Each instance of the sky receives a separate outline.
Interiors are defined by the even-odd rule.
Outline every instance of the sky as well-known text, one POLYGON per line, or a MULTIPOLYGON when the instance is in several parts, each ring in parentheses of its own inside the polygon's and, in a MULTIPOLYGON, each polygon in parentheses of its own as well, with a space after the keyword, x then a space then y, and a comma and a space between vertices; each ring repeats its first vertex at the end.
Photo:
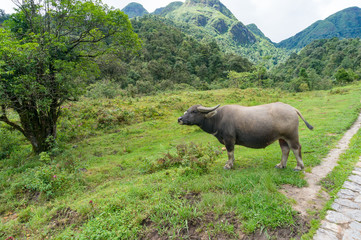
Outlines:
MULTIPOLYGON (((322 20, 335 13, 346 8, 356 6, 361 8, 361 0, 220 0, 236 17, 240 21, 245 25, 255 23, 262 32, 274 42, 279 42, 290 37, 303 30, 318 20, 322 20)), ((177 0, 102 0, 103 3, 116 8, 123 9, 128 3, 135 2, 142 4, 148 12, 152 12, 157 8, 164 7, 171 2, 177 0)), ((4 9, 6 13, 13 13, 15 6, 11 0, 1 0, 0 9, 4 9)))

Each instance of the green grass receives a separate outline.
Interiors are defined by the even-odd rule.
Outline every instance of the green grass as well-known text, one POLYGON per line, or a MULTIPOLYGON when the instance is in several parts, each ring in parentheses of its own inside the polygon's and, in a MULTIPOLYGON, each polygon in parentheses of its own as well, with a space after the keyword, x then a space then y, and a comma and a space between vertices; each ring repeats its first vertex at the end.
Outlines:
POLYGON ((332 172, 327 175, 321 182, 323 189, 327 191, 331 198, 325 205, 323 209, 319 213, 315 213, 319 216, 311 221, 311 227, 310 232, 302 236, 302 239, 311 239, 316 232, 320 225, 321 220, 324 219, 328 210, 331 210, 331 206, 334 201, 337 197, 337 194, 341 189, 344 183, 351 174, 354 168, 356 163, 360 160, 361 152, 361 129, 354 136, 351 140, 349 148, 346 152, 341 155, 337 165, 332 172))
MULTIPOLYGON (((228 171, 222 170, 228 156, 222 149, 222 145, 211 135, 205 133, 197 127, 177 125, 177 119, 191 105, 200 103, 206 106, 230 104, 254 105, 278 101, 286 102, 299 109, 307 121, 316 128, 312 132, 300 121, 300 137, 306 171, 317 165, 327 153, 333 147, 355 120, 361 107, 359 93, 361 88, 360 84, 334 90, 292 94, 276 90, 252 89, 242 90, 230 89, 202 92, 178 92, 149 97, 108 100, 104 99, 96 100, 84 99, 75 104, 67 105, 59 127, 59 151, 54 153, 50 163, 45 163, 31 156, 14 165, 11 157, 0 160, 0 188, 1 192, 0 209, 1 216, 0 238, 10 237, 40 239, 47 237, 59 239, 129 239, 148 238, 152 236, 168 236, 172 238, 187 238, 192 235, 214 238, 221 235, 235 240, 240 232, 251 233, 257 230, 284 228, 295 226, 297 213, 292 209, 292 202, 277 191, 283 183, 300 187, 306 184, 303 174, 292 170, 297 164, 291 153, 287 168, 282 170, 273 168, 281 159, 281 152, 277 143, 273 144, 265 149, 257 150, 236 146, 234 170, 228 171), (186 146, 193 149, 180 157, 177 146, 186 146), (35 175, 37 182, 32 181, 35 175)), ((340 177, 336 174, 330 181, 340 177)))

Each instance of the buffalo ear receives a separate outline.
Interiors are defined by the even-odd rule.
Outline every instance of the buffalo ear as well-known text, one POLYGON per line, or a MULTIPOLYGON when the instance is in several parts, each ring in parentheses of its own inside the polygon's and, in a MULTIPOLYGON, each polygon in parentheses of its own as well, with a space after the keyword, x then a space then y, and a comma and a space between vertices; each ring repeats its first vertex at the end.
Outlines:
POLYGON ((215 110, 213 111, 212 111, 206 114, 205 117, 207 118, 211 118, 217 114, 217 111, 215 110))

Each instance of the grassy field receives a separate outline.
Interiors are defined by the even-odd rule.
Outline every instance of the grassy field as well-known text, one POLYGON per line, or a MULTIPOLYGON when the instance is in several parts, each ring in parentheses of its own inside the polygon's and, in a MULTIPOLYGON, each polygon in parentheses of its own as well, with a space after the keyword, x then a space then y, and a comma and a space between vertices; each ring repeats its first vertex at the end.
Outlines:
MULTIPOLYGON (((63 106, 64 113, 60 122, 58 142, 52 152, 35 157, 30 154, 30 147, 18 134, 3 127, 1 142, 9 139, 18 145, 0 160, 0 238, 13 237, 19 239, 29 238, 34 239, 152 239, 163 238, 186 239, 191 237, 236 239, 261 233, 271 236, 285 234, 290 237, 296 237, 308 232, 309 227, 292 208, 292 202, 277 191, 284 183, 300 187, 305 186, 304 174, 292 170, 297 164, 291 152, 287 169, 280 170, 273 167, 280 161, 281 152, 277 142, 264 149, 258 150, 237 146, 235 152, 235 168, 230 171, 222 170, 228 156, 215 138, 196 127, 177 125, 177 118, 192 105, 199 104, 206 106, 237 104, 248 106, 281 101, 298 108, 306 119, 315 128, 312 132, 300 121, 300 138, 306 171, 319 164, 322 159, 337 142, 357 117, 361 107, 360 98, 361 84, 334 89, 330 91, 319 91, 296 94, 267 89, 231 89, 197 92, 176 92, 141 98, 86 99, 63 106)), ((346 176, 343 170, 337 169, 324 180, 324 187, 333 193, 340 187, 338 181, 346 176)), ((361 141, 359 132, 352 144, 357 146, 361 141)), ((317 228, 317 220, 311 224, 311 230, 317 228)), ((351 170, 355 160, 345 165, 351 170)), ((347 152, 353 156, 361 153, 353 148, 356 153, 347 152)), ((345 156, 342 161, 348 161, 345 156)))

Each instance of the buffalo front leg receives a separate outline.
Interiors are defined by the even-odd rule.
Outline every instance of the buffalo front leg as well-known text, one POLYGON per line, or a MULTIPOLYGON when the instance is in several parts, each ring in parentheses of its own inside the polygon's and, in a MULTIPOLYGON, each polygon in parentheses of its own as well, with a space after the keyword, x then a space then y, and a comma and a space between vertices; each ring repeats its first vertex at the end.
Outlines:
POLYGON ((225 170, 229 170, 232 169, 232 168, 234 164, 234 143, 228 143, 230 144, 226 144, 226 147, 228 156, 228 160, 224 167, 225 170))
POLYGON ((282 151, 282 158, 280 163, 275 166, 275 167, 280 169, 285 168, 286 168, 288 158, 290 150, 290 148, 288 144, 285 140, 281 139, 279 139, 279 143, 282 151))

